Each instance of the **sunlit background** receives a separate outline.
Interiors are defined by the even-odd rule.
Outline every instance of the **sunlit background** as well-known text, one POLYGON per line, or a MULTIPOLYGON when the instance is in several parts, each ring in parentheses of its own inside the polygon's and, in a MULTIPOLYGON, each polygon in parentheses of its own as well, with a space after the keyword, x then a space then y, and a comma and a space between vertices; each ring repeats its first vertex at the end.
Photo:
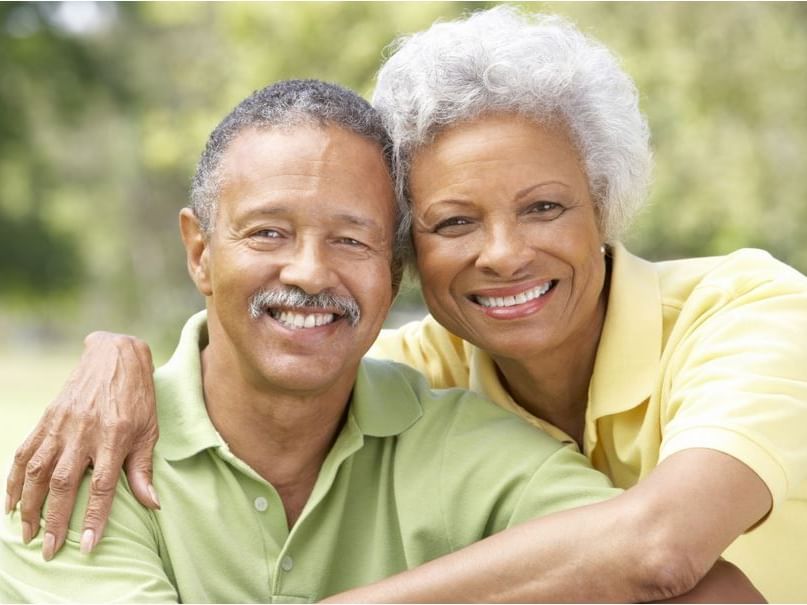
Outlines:
MULTIPOLYGON (((208 133, 234 104, 255 89, 281 78, 310 77, 339 82, 369 96, 386 45, 397 35, 422 29, 438 18, 449 19, 485 3, 98 3, 94 2, 4 3, 0 3, 0 414, 0 456, 4 459, 55 393, 80 354, 82 337, 93 328, 136 333, 154 345, 158 364, 168 356, 185 317, 203 305, 186 275, 175 214, 185 203, 189 180, 208 133)), ((807 260, 807 4, 765 3, 549 3, 525 5, 527 10, 561 13, 613 48, 637 82, 653 134, 656 168, 650 204, 627 241, 632 250, 653 259, 719 254, 744 246, 762 247, 805 272, 807 260)), ((392 321, 421 314, 416 288, 402 295, 392 321)))

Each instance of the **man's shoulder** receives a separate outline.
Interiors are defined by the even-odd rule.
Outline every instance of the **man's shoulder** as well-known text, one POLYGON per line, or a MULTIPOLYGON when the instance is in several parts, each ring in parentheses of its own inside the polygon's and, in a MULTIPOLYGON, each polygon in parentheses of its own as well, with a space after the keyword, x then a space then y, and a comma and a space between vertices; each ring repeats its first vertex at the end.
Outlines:
POLYGON ((419 441, 426 436, 439 438, 438 444, 455 444, 471 433, 482 439, 496 443, 518 445, 523 443, 525 448, 542 451, 549 455, 563 446, 560 442, 477 393, 461 388, 432 389, 425 377, 418 371, 401 363, 375 359, 365 359, 362 363, 362 370, 390 399, 380 398, 379 405, 402 405, 404 400, 416 404, 420 412, 419 416, 398 438, 404 441, 419 441))

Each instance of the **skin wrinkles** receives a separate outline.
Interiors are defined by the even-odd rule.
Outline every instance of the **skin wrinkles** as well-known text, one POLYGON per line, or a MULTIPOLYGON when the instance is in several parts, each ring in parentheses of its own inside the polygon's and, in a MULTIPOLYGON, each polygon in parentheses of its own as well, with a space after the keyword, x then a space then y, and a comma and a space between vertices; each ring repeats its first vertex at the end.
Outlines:
POLYGON ((221 191, 216 228, 200 263, 208 274, 196 284, 212 300, 211 330, 220 329, 233 344, 228 350, 242 360, 226 362, 250 372, 248 383, 258 385, 269 379, 275 387, 320 393, 329 391, 359 364, 359 343, 371 343, 380 328, 390 301, 391 220, 393 205, 388 174, 375 144, 337 128, 301 127, 293 132, 257 130, 243 132, 232 144, 222 162, 222 172, 230 175, 221 191), (246 321, 248 300, 258 289, 294 284, 310 293, 324 291, 356 299, 362 311, 361 325, 354 331, 343 320, 325 327, 333 333, 319 342, 314 337, 314 330, 291 334, 283 330, 272 317, 246 321), (380 225, 377 236, 357 227, 357 223, 380 225), (345 239, 365 240, 361 246, 346 244, 345 239), (263 230, 269 230, 279 237, 265 237, 263 230), (350 199, 349 212, 345 213, 345 199, 350 199), (261 342, 270 342, 272 347, 257 346, 261 342), (341 267, 349 259, 350 271, 341 267), (344 220, 347 213, 356 220, 344 220))
POLYGON ((410 178, 415 229, 414 240, 425 299, 434 317, 453 333, 490 352, 514 397, 529 411, 552 422, 576 438, 581 435, 587 390, 605 311, 604 285, 606 277, 598 215, 589 191, 586 176, 573 144, 563 130, 507 114, 487 116, 446 129, 414 157, 410 178), (557 283, 539 302, 527 302, 519 309, 494 317, 475 301, 476 293, 506 297, 538 286, 550 280, 557 283), (462 216, 461 225, 440 226, 442 221, 453 221, 462 216))

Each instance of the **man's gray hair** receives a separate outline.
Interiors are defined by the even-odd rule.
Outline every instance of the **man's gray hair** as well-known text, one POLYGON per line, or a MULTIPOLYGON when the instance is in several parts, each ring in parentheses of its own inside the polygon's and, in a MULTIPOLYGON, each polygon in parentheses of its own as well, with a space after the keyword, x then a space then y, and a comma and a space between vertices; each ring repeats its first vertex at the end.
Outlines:
POLYGON ((568 131, 582 159, 591 193, 600 215, 600 229, 607 241, 618 241, 645 200, 652 166, 648 125, 639 110, 637 88, 611 52, 600 43, 587 37, 569 22, 557 16, 524 14, 511 6, 499 6, 456 21, 434 24, 426 31, 398 39, 393 45, 394 52, 380 70, 372 104, 380 111, 394 143, 393 156, 397 169, 396 188, 400 199, 408 199, 407 181, 413 155, 420 147, 429 144, 441 130, 453 124, 496 112, 513 112, 546 124, 559 121, 568 131))
MULTIPOLYGON (((340 127, 377 143, 391 176, 394 181, 391 156, 392 146, 390 138, 377 111, 363 98, 346 88, 317 80, 287 80, 277 82, 253 93, 237 105, 212 132, 200 159, 191 185, 190 206, 208 237, 212 231, 216 217, 218 196, 222 182, 220 171, 221 161, 231 142, 246 129, 285 128, 308 124, 324 127, 330 125, 340 127)), ((396 238, 393 245, 393 274, 395 287, 399 283, 403 256, 402 243, 396 238)), ((401 220, 402 208, 396 199, 395 220, 396 234, 401 220)))

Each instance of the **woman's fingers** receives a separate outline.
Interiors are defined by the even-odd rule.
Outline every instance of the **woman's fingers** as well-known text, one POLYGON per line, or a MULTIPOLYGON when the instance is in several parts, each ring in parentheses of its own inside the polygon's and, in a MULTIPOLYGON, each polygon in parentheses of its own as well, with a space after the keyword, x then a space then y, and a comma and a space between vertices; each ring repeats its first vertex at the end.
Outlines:
POLYGON ((124 465, 130 488, 139 502, 148 508, 159 509, 160 505, 158 497, 152 481, 153 473, 152 453, 158 437, 156 424, 152 431, 135 445, 131 453, 127 458, 124 465))
POLYGON ((43 542, 43 558, 48 562, 64 543, 67 533, 68 526, 75 502, 77 493, 90 462, 89 457, 79 448, 79 444, 75 443, 73 447, 65 450, 54 470, 49 483, 49 491, 46 515, 45 532, 43 542))
POLYGON ((34 454, 40 447, 47 433, 46 425, 47 416, 40 421, 21 446, 16 450, 7 481, 6 489, 5 512, 7 514, 14 510, 21 499, 26 470, 28 464, 34 454))
POLYGON ((94 459, 94 464, 87 507, 85 512, 80 547, 82 552, 89 553, 101 539, 114 499, 122 465, 129 449, 128 443, 123 446, 115 441, 114 432, 102 446, 94 459))
POLYGON ((50 478, 60 456, 60 448, 57 442, 53 440, 46 440, 41 447, 37 449, 26 465, 24 476, 24 485, 22 490, 20 507, 23 541, 28 544, 39 532, 42 507, 48 493, 50 478))

